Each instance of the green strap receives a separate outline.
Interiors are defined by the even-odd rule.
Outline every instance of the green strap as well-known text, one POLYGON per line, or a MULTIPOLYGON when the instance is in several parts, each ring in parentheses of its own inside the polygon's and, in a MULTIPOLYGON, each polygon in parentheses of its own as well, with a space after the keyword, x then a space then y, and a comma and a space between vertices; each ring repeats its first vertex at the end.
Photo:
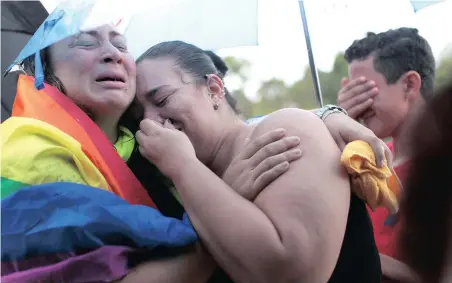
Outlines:
POLYGON ((133 152, 135 145, 135 138, 131 131, 124 127, 120 127, 120 131, 118 139, 114 146, 117 152, 124 161, 127 162, 130 158, 133 152))
MULTIPOLYGON (((115 148, 118 153, 125 162, 127 162, 130 158, 133 152, 135 145, 135 138, 131 131, 126 128, 121 126, 120 129, 120 134, 117 141, 114 145, 115 148)), ((171 193, 178 201, 180 204, 181 202, 180 197, 176 189, 172 183, 170 182, 169 182, 165 184, 168 186, 171 193)))
POLYGON ((181 205, 181 201, 180 196, 176 189, 177 188, 173 186, 172 185, 169 189, 171 193, 176 199, 181 205))

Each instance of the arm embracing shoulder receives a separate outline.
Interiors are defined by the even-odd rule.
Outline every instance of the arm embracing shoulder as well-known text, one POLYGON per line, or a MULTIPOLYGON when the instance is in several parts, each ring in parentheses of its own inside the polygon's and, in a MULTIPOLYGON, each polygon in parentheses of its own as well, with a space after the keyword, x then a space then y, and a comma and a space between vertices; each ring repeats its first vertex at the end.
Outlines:
POLYGON ((287 172, 270 184, 256 199, 255 203, 267 216, 273 224, 278 233, 286 253, 287 264, 292 267, 288 271, 293 272, 295 279, 303 279, 307 282, 326 282, 334 270, 341 248, 347 220, 350 198, 350 188, 347 174, 340 164, 340 152, 322 121, 310 112, 297 109, 284 109, 274 113, 257 126, 252 137, 256 137, 270 130, 278 128, 285 128, 290 136, 298 136, 301 140, 299 148, 302 154, 300 159, 291 163, 290 168, 287 172))

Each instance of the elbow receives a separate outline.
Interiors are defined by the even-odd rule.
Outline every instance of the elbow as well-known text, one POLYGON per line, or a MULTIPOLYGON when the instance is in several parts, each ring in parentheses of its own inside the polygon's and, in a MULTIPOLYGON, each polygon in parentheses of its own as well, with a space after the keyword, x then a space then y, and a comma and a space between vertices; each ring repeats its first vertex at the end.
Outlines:
POLYGON ((286 260, 277 260, 273 261, 272 266, 264 270, 260 269, 254 280, 250 280, 246 282, 272 283, 276 282, 280 283, 303 282, 309 282, 302 279, 306 278, 306 274, 307 266, 305 266, 299 262, 292 260, 284 259, 286 260))
POLYGON ((265 259, 255 262, 249 265, 239 278, 234 278, 236 282, 257 283, 272 283, 276 282, 280 283, 299 282, 309 282, 302 280, 310 268, 304 263, 310 262, 300 258, 295 258, 289 253, 282 254, 270 253, 265 256, 265 259))
MULTIPOLYGON (((251 258, 243 258, 241 272, 234 274, 238 276, 233 279, 237 282, 267 283, 316 282, 327 282, 334 270, 339 256, 342 241, 337 237, 337 241, 314 234, 309 233, 304 229, 297 229, 295 234, 293 228, 291 231, 283 234, 282 241, 279 245, 271 249, 261 249, 258 255, 254 254, 251 258)), ((326 235, 330 235, 329 231, 323 231, 326 235)), ((323 229, 312 229, 317 231, 323 229)))
POLYGON ((266 257, 265 261, 261 261, 252 268, 244 280, 239 282, 273 283, 276 282, 281 283, 304 282, 327 282, 333 272, 336 265, 339 254, 337 247, 333 247, 328 244, 321 244, 317 239, 310 241, 299 236, 297 243, 287 243, 282 253, 274 253, 266 257))

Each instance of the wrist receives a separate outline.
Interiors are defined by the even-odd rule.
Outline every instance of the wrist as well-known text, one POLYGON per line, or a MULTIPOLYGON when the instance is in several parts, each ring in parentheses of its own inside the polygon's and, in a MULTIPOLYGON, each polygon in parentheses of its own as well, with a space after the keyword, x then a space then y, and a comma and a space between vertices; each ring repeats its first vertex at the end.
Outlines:
POLYGON ((330 116, 336 114, 340 114, 348 116, 347 112, 342 108, 334 105, 325 105, 325 106, 321 108, 316 110, 315 113, 321 120, 325 122, 330 116))
POLYGON ((341 112, 333 112, 335 113, 330 113, 327 115, 322 119, 325 124, 327 124, 327 120, 328 121, 332 120, 331 117, 336 117, 332 119, 334 119, 338 117, 347 117, 349 116, 341 112))
POLYGON ((168 176, 176 186, 177 188, 177 184, 184 183, 185 178, 190 178, 191 172, 193 170, 197 170, 195 169, 200 167, 205 165, 195 157, 197 156, 187 156, 178 160, 177 164, 173 167, 174 169, 169 172, 168 176))

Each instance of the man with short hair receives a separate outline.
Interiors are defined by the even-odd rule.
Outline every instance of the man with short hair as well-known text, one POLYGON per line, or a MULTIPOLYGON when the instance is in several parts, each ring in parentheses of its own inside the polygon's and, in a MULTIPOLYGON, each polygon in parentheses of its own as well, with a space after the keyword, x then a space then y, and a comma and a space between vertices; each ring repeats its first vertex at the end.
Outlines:
MULTIPOLYGON (((341 89, 338 94, 338 105, 346 110, 351 117, 360 121, 370 129, 380 138, 393 138, 388 144, 394 155, 394 169, 403 183, 407 170, 410 153, 410 132, 413 119, 433 93, 435 74, 435 60, 428 42, 418 34, 418 30, 410 28, 400 28, 376 34, 368 33, 366 37, 356 41, 345 51, 345 58, 349 65, 349 78, 343 79, 341 89)), ((409 276, 409 271, 404 272, 403 264, 397 261, 398 256, 396 251, 397 225, 396 217, 390 215, 386 209, 380 208, 370 213, 374 228, 374 234, 377 246, 381 255, 383 273, 388 279, 399 280, 409 276)))

